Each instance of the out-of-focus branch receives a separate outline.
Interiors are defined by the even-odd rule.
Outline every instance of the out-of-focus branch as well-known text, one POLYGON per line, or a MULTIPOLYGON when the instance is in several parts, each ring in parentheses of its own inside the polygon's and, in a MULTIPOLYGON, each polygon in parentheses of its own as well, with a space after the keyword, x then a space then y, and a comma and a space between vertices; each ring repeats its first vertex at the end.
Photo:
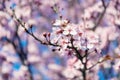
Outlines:
POLYGON ((4 37, 7 42, 11 44, 16 52, 17 52, 18 55, 22 64, 28 67, 29 75, 30 75, 30 80, 33 80, 33 77, 32 77, 32 71, 31 71, 30 66, 31 66, 31 64, 26 64, 26 60, 27 60, 27 53, 26 53, 23 51, 22 44, 21 44, 21 40, 20 37, 18 36, 18 34, 17 34, 17 29, 15 33, 15 37, 16 37, 16 39, 18 39, 18 44, 15 44, 14 40, 12 40, 6 37, 4 37), (19 39, 18 38, 19 38, 19 39))
POLYGON ((21 51, 21 46, 23 45, 20 46, 19 44, 19 46, 14 43, 15 42, 6 37, 4 37, 6 41, 12 45, 14 49, 17 53, 19 57, 21 62, 22 62, 23 65, 27 66, 30 74, 30 80, 33 80, 32 73, 31 69, 30 68, 31 65, 30 64, 26 64, 25 62, 27 58, 27 57, 23 51, 21 51), (18 50, 18 48, 19 48, 19 49, 18 50))
POLYGON ((94 32, 97 27, 98 27, 102 20, 106 12, 108 6, 109 6, 110 2, 110 0, 107 4, 107 5, 105 5, 105 1, 103 0, 101 0, 104 8, 103 12, 101 13, 98 19, 95 23, 95 27, 94 25, 93 30, 94 32))
POLYGON ((103 0, 101 0, 104 8, 106 8, 105 1, 103 0))
MULTIPOLYGON (((22 63, 23 65, 24 63, 24 58, 20 52, 20 50, 18 50, 18 47, 13 41, 6 37, 4 37, 6 41, 12 45, 14 49, 17 53, 19 56, 22 63)), ((2 41, 2 40, 1 39, 1 41, 2 41)))

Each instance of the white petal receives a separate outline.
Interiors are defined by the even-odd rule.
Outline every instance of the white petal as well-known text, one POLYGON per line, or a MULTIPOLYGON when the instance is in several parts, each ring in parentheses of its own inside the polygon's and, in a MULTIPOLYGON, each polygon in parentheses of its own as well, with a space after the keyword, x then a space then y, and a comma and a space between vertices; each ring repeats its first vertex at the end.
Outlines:
POLYGON ((68 35, 69 33, 69 31, 64 31, 63 33, 64 35, 68 35))
POLYGON ((77 35, 77 32, 74 30, 70 32, 70 34, 75 35, 77 35))

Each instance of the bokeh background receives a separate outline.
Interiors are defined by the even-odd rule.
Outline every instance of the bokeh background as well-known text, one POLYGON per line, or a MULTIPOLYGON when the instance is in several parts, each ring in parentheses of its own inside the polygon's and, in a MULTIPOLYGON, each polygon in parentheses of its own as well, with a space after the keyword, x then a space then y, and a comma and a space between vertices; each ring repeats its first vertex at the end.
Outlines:
MULTIPOLYGON (((109 3, 109 7, 108 5, 106 12, 100 22, 98 26, 95 28, 94 27, 98 19, 103 12, 103 6, 101 0, 0 0, 0 80, 31 80, 33 77, 33 80, 77 80, 77 78, 81 76, 81 73, 77 70, 73 68, 72 69, 69 63, 75 60, 69 56, 60 54, 56 53, 58 52, 53 52, 51 48, 45 45, 41 44, 28 34, 27 34, 22 26, 17 22, 13 16, 13 8, 17 18, 24 22, 27 29, 30 30, 31 26, 35 35, 39 38, 43 40, 42 33, 47 32, 52 32, 52 22, 57 19, 61 16, 65 19, 71 20, 70 21, 70 22, 78 24, 82 22, 83 21, 83 17, 86 18, 85 22, 87 29, 92 29, 90 30, 96 29, 93 31, 97 33, 100 35, 101 39, 101 49, 102 53, 100 54, 93 54, 91 58, 92 58, 91 64, 96 62, 96 55, 103 56, 108 54, 113 57, 120 54, 120 0, 105 0, 105 4, 109 3), (58 9, 56 14, 53 9, 54 8, 58 9)), ((89 80, 120 80, 120 63, 119 58, 113 60, 109 60, 97 65, 92 69, 89 71, 87 76, 89 80)), ((79 67, 80 65, 75 64, 79 67)))

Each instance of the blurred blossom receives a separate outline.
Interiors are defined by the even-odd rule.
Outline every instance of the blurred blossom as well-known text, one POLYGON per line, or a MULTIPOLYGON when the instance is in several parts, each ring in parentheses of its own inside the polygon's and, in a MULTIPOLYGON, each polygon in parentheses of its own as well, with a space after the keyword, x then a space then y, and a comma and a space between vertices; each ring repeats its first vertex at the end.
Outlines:
POLYGON ((41 60, 39 56, 40 55, 32 55, 32 54, 27 57, 29 57, 28 62, 31 63, 36 63, 41 62, 41 60))
POLYGON ((49 69, 54 71, 57 72, 61 71, 63 68, 61 66, 54 64, 49 64, 48 67, 49 69))
POLYGON ((73 68, 67 67, 67 69, 65 69, 62 73, 66 78, 71 79, 77 76, 80 76, 81 74, 81 73, 73 68), (72 72, 72 73, 71 74, 71 72, 72 72))
POLYGON ((10 74, 12 71, 12 64, 8 62, 4 62, 2 66, 2 74, 10 74), (8 68, 8 66, 9 66, 9 67, 8 68))

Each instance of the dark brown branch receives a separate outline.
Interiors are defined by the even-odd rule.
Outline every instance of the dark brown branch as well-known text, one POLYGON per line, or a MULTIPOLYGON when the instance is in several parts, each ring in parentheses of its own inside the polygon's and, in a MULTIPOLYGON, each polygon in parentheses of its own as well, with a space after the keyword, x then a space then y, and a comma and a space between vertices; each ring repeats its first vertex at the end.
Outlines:
POLYGON ((80 59, 82 63, 82 60, 83 58, 80 54, 80 53, 74 45, 73 42, 74 41, 72 35, 71 37, 71 41, 70 39, 71 47, 76 53, 76 57, 77 55, 78 59, 80 59))

